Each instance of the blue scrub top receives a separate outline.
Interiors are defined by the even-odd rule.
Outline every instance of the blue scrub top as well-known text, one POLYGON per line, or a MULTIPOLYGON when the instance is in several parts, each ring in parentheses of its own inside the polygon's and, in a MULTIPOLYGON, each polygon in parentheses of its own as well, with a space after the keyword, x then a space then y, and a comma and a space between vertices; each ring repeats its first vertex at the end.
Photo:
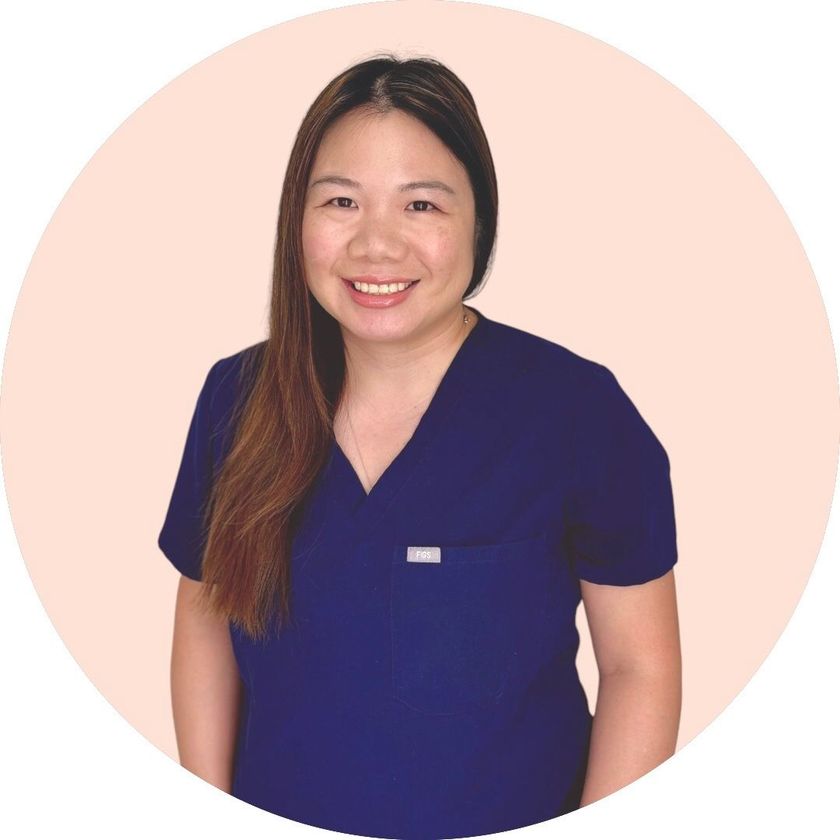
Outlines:
MULTIPOLYGON (((255 643, 230 624, 232 644, 246 693, 236 749, 233 795, 270 812, 313 826, 374 838, 453 838, 505 831, 554 818, 580 806, 592 719, 575 663, 579 640, 574 618, 581 599, 580 579, 625 587, 665 575, 678 559, 668 455, 609 369, 553 342, 493 320, 473 308, 479 319, 457 352, 414 434, 368 494, 335 440, 295 534, 292 547, 292 622, 273 639, 255 643)), ((239 394, 238 371, 245 354, 265 348, 265 341, 213 364, 198 399, 158 546, 183 575, 201 580, 200 508, 232 438, 231 410, 239 394)))

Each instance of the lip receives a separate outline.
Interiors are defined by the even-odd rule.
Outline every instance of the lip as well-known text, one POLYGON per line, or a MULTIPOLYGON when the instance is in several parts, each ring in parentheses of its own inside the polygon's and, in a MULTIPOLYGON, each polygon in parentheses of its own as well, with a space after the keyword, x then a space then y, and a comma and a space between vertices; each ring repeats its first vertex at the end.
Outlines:
POLYGON ((416 282, 409 278, 401 278, 362 276, 351 278, 341 278, 343 284, 348 291, 352 300, 361 306, 373 309, 392 307, 401 303, 408 297, 419 283, 419 278, 416 282), (353 287, 353 282, 362 282, 370 284, 382 284, 396 282, 412 283, 402 291, 391 293, 372 295, 358 291, 353 287))

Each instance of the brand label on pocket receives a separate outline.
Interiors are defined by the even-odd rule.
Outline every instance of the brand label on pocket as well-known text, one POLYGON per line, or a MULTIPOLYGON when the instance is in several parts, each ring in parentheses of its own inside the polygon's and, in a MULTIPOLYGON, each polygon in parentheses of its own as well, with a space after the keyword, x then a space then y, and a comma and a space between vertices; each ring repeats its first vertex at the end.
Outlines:
POLYGON ((412 562, 430 562, 437 563, 441 562, 441 556, 440 547, 427 547, 409 546, 407 549, 407 561, 412 562))

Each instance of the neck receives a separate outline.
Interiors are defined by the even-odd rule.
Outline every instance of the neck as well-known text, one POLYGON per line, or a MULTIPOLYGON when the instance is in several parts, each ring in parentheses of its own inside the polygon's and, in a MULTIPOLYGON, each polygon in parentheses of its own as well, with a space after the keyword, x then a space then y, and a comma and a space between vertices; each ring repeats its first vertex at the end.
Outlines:
POLYGON ((383 408, 397 404, 408 408, 426 397, 435 388, 463 342, 476 323, 478 317, 465 306, 459 306, 453 315, 422 336, 399 342, 379 342, 361 341, 343 331, 347 366, 346 399, 356 405, 383 408), (465 314, 469 323, 463 323, 465 314))

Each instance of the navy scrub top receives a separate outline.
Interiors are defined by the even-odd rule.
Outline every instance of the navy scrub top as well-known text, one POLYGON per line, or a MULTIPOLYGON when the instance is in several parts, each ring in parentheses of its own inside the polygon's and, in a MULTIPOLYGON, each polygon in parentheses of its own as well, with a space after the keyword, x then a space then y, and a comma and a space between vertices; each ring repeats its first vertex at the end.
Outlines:
MULTIPOLYGON (((335 440, 295 532, 292 548, 292 622, 267 642, 252 642, 231 623, 231 640, 246 693, 235 755, 233 795, 260 808, 312 826, 374 838, 451 838, 499 832, 547 820, 580 807, 592 719, 575 664, 579 641, 574 618, 581 599, 580 580, 623 586, 643 583, 666 573, 678 560, 672 494, 667 453, 608 368, 547 340, 473 312, 480 318, 457 352, 410 440, 368 494, 335 440)), ((200 511, 212 478, 231 442, 231 409, 239 394, 238 371, 245 354, 265 347, 263 342, 213 364, 198 398, 158 546, 180 573, 200 581, 200 511)))

